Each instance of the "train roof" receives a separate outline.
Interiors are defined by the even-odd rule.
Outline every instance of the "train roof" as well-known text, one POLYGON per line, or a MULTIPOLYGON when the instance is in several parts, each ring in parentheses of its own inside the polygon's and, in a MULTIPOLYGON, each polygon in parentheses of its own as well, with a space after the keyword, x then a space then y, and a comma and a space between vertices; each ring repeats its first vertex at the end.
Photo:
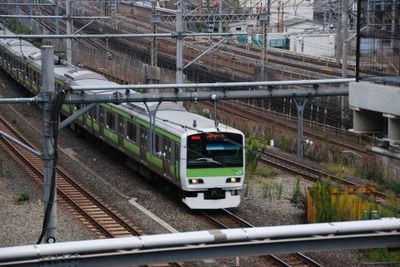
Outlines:
MULTIPOLYGON (((185 132, 189 134, 200 132, 218 131, 241 132, 231 127, 220 123, 217 130, 214 121, 194 113, 190 113, 180 104, 173 102, 162 102, 157 110, 156 117, 156 126, 166 130, 176 135, 180 136, 185 132)), ((144 103, 124 103, 119 106, 131 113, 141 114, 139 116, 148 118, 149 115, 144 103)), ((147 102, 150 112, 155 110, 158 104, 157 102, 147 102)))
MULTIPOLYGON (((240 131, 223 124, 219 124, 217 129, 214 121, 199 115, 187 111, 183 106, 173 102, 162 102, 157 110, 156 117, 156 126, 174 134, 180 136, 185 133, 190 133, 213 131, 227 131, 240 133, 240 131)), ((55 64, 55 75, 60 79, 62 79, 70 85, 83 86, 105 85, 108 86, 118 85, 118 84, 107 80, 104 76, 92 71, 74 66, 69 65, 55 64)), ((0 43, 5 47, 18 56, 26 58, 39 68, 41 65, 41 50, 28 42, 15 39, 0 39, 0 43)), ((144 103, 123 103, 119 105, 110 104, 128 113, 139 117, 144 120, 149 121, 148 111, 144 103)), ((0 23, 0 35, 16 35, 5 28, 0 23)), ((85 92, 88 94, 102 94, 109 93, 111 91, 97 90, 85 92)), ((158 102, 147 102, 150 112, 155 110, 158 102)), ((127 90, 120 90, 117 92, 125 94, 127 90)), ((129 90, 130 94, 138 93, 132 90, 129 90)))

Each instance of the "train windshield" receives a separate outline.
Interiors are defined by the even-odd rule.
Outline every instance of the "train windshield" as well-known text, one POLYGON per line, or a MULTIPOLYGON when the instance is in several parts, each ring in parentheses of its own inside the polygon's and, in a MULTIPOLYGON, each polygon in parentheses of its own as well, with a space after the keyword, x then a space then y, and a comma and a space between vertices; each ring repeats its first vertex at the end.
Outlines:
POLYGON ((243 139, 240 134, 226 133, 204 133, 193 135, 188 137, 187 144, 187 168, 205 168, 210 167, 214 168, 219 167, 243 167, 243 139))

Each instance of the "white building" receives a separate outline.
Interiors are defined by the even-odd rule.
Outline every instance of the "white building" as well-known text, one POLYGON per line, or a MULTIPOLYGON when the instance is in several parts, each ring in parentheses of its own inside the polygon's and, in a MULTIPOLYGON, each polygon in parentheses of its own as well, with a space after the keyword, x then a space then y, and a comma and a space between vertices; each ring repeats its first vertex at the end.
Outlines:
POLYGON ((303 53, 309 55, 315 56, 334 57, 335 55, 335 34, 291 34, 290 37, 290 50, 299 53, 303 53))

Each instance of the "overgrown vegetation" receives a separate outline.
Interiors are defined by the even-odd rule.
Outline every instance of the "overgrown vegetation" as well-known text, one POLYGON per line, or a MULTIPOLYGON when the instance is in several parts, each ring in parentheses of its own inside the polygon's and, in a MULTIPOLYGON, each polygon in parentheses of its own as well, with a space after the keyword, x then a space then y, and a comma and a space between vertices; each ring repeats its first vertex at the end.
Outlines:
POLYGON ((261 177, 268 178, 274 177, 278 174, 274 169, 266 167, 261 166, 257 166, 257 167, 254 173, 256 175, 263 176, 261 177))
POLYGON ((247 139, 246 154, 246 171, 249 175, 253 175, 255 172, 257 168, 260 157, 266 147, 266 145, 262 143, 257 139, 253 137, 251 137, 247 139))
POLYGON ((4 23, 10 30, 16 34, 30 34, 31 32, 30 30, 19 22, 17 22, 16 18, 6 18, 4 22, 4 23))
POLYGON ((274 182, 270 183, 264 183, 262 188, 263 190, 263 198, 268 199, 281 199, 283 190, 283 184, 281 183, 274 182))
POLYGON ((359 260, 364 260, 364 259, 374 263, 384 263, 391 266, 399 266, 400 262, 400 253, 397 251, 390 251, 386 248, 381 248, 383 249, 367 249, 359 250, 359 260))
POLYGON ((397 212, 400 208, 400 201, 396 198, 391 198, 383 203, 374 202, 373 194, 364 194, 363 188, 351 188, 343 189, 338 186, 334 186, 328 181, 321 181, 316 183, 309 189, 308 194, 308 219, 309 222, 324 222, 339 221, 358 220, 377 219, 383 217, 395 217, 399 214, 397 212))
POLYGON ((276 138, 275 142, 275 146, 280 149, 286 152, 290 153, 294 152, 294 143, 290 137, 285 135, 280 135, 276 138))
POLYGON ((305 206, 306 201, 305 196, 300 186, 300 179, 298 176, 297 179, 293 189, 292 198, 291 196, 290 202, 296 206, 294 207, 300 208, 304 208, 305 206))
POLYGON ((20 202, 28 201, 30 198, 29 194, 25 192, 20 192, 22 193, 18 193, 16 197, 16 199, 19 203, 20 202))

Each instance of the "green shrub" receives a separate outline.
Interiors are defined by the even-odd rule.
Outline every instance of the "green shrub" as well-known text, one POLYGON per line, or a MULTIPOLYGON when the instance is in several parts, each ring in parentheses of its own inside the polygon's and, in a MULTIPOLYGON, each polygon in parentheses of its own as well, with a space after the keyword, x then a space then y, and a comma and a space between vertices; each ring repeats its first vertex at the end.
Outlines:
POLYGON ((16 198, 18 202, 28 201, 30 198, 29 194, 25 192, 20 192, 22 193, 18 193, 16 197, 16 198))
POLYGON ((258 162, 261 154, 264 150, 265 149, 265 145, 264 144, 259 142, 259 140, 253 137, 251 137, 247 139, 246 153, 246 171, 247 171, 249 175, 253 175, 255 172, 257 168, 258 162))
POLYGON ((290 153, 294 151, 294 144, 293 140, 289 137, 284 135, 279 135, 276 141, 276 147, 286 152, 290 153))

